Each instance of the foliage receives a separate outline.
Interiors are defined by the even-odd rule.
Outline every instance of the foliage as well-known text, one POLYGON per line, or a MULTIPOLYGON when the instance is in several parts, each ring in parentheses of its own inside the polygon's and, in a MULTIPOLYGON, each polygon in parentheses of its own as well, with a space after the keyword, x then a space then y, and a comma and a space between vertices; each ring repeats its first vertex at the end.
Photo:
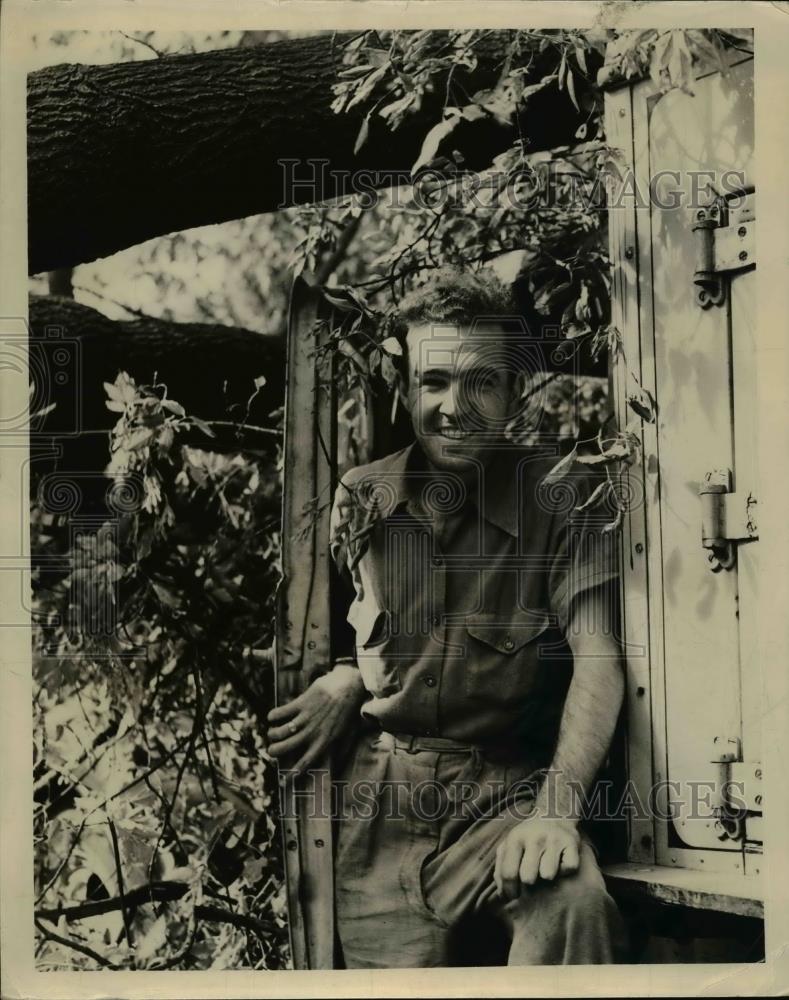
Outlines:
POLYGON ((112 506, 98 531, 80 537, 67 517, 34 506, 31 537, 35 617, 35 770, 39 968, 94 967, 95 963, 134 968, 282 967, 287 959, 274 775, 257 722, 272 703, 272 674, 248 671, 248 649, 269 646, 273 638, 273 593, 279 573, 279 474, 273 462, 212 453, 178 444, 179 434, 202 423, 166 396, 166 388, 138 386, 124 373, 106 387, 109 408, 121 414, 111 436, 112 506), (124 891, 137 905, 120 906, 124 891), (94 903, 105 913, 90 915, 94 903))

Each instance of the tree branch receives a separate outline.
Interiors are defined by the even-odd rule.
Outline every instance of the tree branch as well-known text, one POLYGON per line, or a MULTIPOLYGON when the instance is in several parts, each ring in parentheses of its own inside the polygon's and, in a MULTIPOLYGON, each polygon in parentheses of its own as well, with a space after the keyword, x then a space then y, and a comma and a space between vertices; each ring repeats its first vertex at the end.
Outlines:
POLYGON ((62 945, 89 957, 103 968, 107 968, 115 971, 119 970, 121 967, 111 962, 87 946, 80 943, 64 937, 45 927, 40 923, 39 919, 35 919, 34 922, 36 927, 45 938, 62 945))
MULTIPOLYGON (((124 895, 70 906, 38 910, 35 914, 36 921, 46 920, 55 923, 64 917, 69 922, 132 908, 149 903, 173 901, 182 898, 190 889, 188 883, 169 882, 155 882, 130 891, 124 895)), ((247 914, 236 913, 211 904, 197 904, 195 908, 195 917, 213 922, 223 922, 252 931, 263 938, 272 934, 276 929, 273 924, 247 914)))
POLYGON ((47 920, 56 923, 63 917, 68 921, 83 919, 121 910, 125 907, 128 910, 146 903, 171 901, 179 899, 190 889, 187 883, 168 881, 156 882, 133 889, 121 896, 111 897, 68 906, 61 906, 49 909, 42 909, 35 912, 36 919, 47 920))

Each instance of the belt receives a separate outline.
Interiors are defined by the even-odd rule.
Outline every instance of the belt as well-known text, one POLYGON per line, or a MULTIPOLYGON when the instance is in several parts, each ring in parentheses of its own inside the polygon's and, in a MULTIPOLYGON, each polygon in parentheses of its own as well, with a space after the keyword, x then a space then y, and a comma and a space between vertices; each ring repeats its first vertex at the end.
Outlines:
POLYGON ((380 736, 391 739, 393 747, 411 752, 423 751, 465 753, 485 753, 485 748, 481 746, 446 738, 421 736, 399 733, 391 733, 383 730, 380 736))
MULTIPOLYGON (((503 744, 474 744, 442 737, 432 737, 380 730, 379 739, 385 746, 410 752, 429 751, 443 753, 465 753, 471 755, 477 761, 486 760, 492 763, 522 765, 528 758, 511 745, 503 744)), ((532 768, 535 772, 541 769, 541 765, 535 761, 532 768)))

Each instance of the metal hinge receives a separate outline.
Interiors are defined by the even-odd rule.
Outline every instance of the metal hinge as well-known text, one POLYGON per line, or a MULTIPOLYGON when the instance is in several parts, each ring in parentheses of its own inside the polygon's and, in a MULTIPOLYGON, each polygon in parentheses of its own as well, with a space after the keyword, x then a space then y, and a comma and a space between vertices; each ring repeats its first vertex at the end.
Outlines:
POLYGON ((716 818, 715 827, 719 839, 742 841, 747 850, 749 844, 756 845, 762 841, 762 817, 764 797, 761 762, 743 761, 739 739, 716 735, 713 741, 714 751, 712 763, 716 764, 718 770, 713 810, 716 818))
POLYGON ((695 211, 692 230, 696 235, 696 269, 694 275, 694 283, 697 287, 697 302, 703 308, 723 305, 727 296, 727 277, 756 265, 755 240, 755 193, 751 191, 726 198, 717 198, 713 204, 695 211))
POLYGON ((756 521, 757 499, 753 491, 747 488, 736 492, 731 491, 731 471, 727 469, 716 469, 707 473, 699 490, 701 502, 702 546, 708 550, 708 559, 714 572, 734 566, 736 555, 734 543, 758 539, 758 526, 756 521))

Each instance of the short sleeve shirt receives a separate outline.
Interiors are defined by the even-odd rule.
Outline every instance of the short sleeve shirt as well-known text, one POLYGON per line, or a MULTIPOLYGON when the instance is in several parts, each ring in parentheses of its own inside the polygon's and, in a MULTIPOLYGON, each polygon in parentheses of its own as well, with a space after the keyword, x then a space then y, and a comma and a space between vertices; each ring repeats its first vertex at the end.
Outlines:
POLYGON ((427 471, 417 444, 346 474, 338 488, 332 513, 332 553, 340 569, 353 582, 353 597, 346 617, 355 633, 356 658, 368 695, 362 713, 387 731, 426 736, 439 736, 481 745, 516 746, 529 751, 542 766, 549 764, 573 667, 566 631, 577 595, 598 585, 615 586, 618 558, 611 511, 586 504, 598 480, 588 471, 572 472, 557 482, 545 478, 559 458, 540 450, 501 446, 469 483, 450 472, 427 471))

